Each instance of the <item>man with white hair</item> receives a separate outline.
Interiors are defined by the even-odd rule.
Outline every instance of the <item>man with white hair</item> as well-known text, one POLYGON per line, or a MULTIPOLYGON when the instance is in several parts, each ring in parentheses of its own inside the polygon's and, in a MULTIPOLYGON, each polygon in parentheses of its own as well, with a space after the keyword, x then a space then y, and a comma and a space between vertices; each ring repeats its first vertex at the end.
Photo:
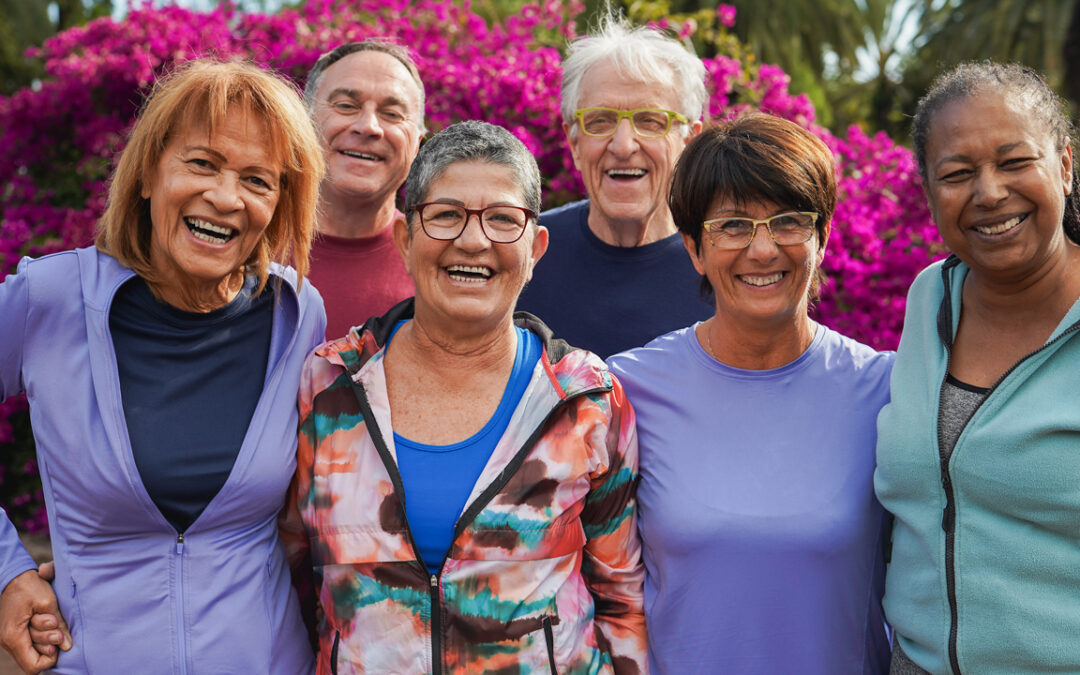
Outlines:
POLYGON ((658 336, 711 316, 714 307, 699 295, 699 280, 667 207, 668 188, 675 163, 689 139, 699 132, 706 98, 704 64, 678 42, 651 28, 631 28, 624 20, 608 16, 597 32, 574 41, 563 64, 562 105, 563 126, 576 166, 582 175, 589 198, 542 213, 539 222, 551 232, 548 251, 519 299, 518 308, 539 316, 561 339, 604 357, 645 343, 658 336))
POLYGON ((403 216, 395 207, 395 198, 417 153, 424 130, 424 88, 417 69, 406 48, 376 38, 339 46, 320 57, 308 75, 304 96, 323 141, 327 159, 327 175, 321 187, 317 237, 312 247, 309 279, 323 296, 327 317, 327 338, 343 337, 352 326, 363 324, 370 316, 381 315, 398 302, 413 295, 414 286, 392 241, 392 223, 403 216))

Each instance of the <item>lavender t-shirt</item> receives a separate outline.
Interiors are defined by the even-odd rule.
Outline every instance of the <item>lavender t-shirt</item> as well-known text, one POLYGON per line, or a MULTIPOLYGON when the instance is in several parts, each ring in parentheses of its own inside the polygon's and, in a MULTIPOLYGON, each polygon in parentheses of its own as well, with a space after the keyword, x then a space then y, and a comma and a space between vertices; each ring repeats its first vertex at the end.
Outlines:
POLYGON ((882 608, 888 517, 874 496, 872 480, 878 411, 888 400, 893 353, 879 353, 821 325, 810 347, 796 361, 772 370, 741 370, 717 362, 699 345, 692 326, 660 337, 643 347, 611 356, 609 363, 637 413, 640 454, 639 521, 646 567, 645 602, 652 673, 857 674, 888 672, 889 644, 882 608))

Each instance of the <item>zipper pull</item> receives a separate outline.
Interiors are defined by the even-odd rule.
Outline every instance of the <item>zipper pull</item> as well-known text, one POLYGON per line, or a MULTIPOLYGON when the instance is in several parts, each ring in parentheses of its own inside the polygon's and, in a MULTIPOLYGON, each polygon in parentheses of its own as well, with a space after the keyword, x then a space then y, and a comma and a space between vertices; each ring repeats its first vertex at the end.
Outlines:
POLYGON ((184 542, 184 533, 179 533, 177 537, 176 544, 176 554, 182 554, 183 550, 184 542))
POLYGON ((430 580, 430 584, 433 590, 437 589, 438 587, 438 579, 436 575, 431 575, 430 580))
POLYGON ((955 516, 953 502, 951 497, 947 497, 946 505, 943 510, 942 519, 942 530, 948 535, 953 534, 955 527, 955 516))

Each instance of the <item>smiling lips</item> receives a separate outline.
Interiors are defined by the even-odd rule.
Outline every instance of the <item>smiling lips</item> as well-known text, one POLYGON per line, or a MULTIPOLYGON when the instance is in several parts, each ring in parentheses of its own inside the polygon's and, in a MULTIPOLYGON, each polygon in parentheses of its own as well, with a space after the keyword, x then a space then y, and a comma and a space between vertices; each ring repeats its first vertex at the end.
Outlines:
POLYGON ((1017 226, 1026 219, 1028 214, 1020 216, 1016 216, 1000 223, 986 224, 974 226, 971 228, 982 234, 991 235, 996 235, 1001 234, 1010 230, 1017 226))
POLYGON ((446 268, 449 277, 456 281, 472 283, 481 283, 491 278, 493 273, 491 269, 487 267, 478 266, 456 265, 451 265, 446 268))
POLYGON ((778 272, 768 275, 738 275, 738 278, 743 282, 749 285, 761 287, 767 286, 778 282, 783 278, 784 274, 783 272, 778 272))
POLYGON ((340 150, 341 154, 358 159, 372 161, 381 161, 380 157, 373 154, 350 150, 340 150))
POLYGON ((625 180, 641 178, 646 175, 647 170, 640 168, 619 168, 615 169, 608 169, 605 173, 608 177, 617 180, 625 180))
POLYGON ((227 227, 219 226, 204 220, 192 217, 185 217, 184 222, 187 227, 195 237, 203 241, 213 244, 225 244, 237 235, 237 231, 227 227))

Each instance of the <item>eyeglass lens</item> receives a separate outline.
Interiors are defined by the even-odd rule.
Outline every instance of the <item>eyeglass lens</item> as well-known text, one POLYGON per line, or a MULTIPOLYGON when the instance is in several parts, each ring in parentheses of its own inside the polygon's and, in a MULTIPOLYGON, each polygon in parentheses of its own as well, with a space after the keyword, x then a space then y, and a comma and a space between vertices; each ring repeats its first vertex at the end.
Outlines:
POLYGON ((467 209, 457 205, 436 203, 424 205, 420 211, 421 223, 426 233, 433 238, 443 240, 451 240, 457 238, 464 229, 468 216, 473 213, 479 214, 483 231, 491 241, 499 243, 508 243, 518 240, 527 224, 528 214, 523 209, 511 206, 490 206, 480 210, 467 209))
POLYGON ((614 134, 623 117, 629 117, 634 131, 640 136, 649 137, 658 137, 663 136, 667 133, 670 126, 670 118, 667 112, 659 110, 641 110, 635 111, 631 114, 611 109, 595 109, 586 111, 581 118, 582 127, 586 134, 596 136, 606 136, 614 134))
POLYGON ((741 248, 750 243, 755 235, 758 224, 766 226, 773 240, 779 245, 792 245, 804 243, 812 237, 814 229, 814 217, 803 213, 786 213, 764 220, 757 221, 747 218, 726 218, 710 221, 708 230, 713 244, 720 247, 741 248))

